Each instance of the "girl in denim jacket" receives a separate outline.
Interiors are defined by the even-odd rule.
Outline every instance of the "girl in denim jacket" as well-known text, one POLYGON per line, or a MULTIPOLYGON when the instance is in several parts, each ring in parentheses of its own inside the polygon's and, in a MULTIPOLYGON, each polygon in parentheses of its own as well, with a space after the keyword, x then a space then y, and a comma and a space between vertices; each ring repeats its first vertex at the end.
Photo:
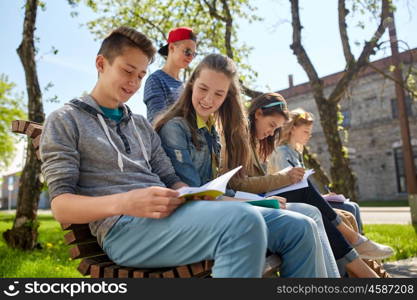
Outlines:
MULTIPOLYGON (((243 169, 234 176, 238 178, 244 178, 248 169, 251 165, 250 160, 251 156, 249 144, 248 126, 240 98, 240 91, 236 69, 232 60, 219 54, 212 54, 203 59, 193 72, 177 104, 171 108, 155 122, 155 127, 161 138, 162 145, 171 160, 178 176, 186 183, 191 186, 200 186, 216 177, 219 171, 220 139, 224 141, 225 149, 224 165, 230 169, 243 165, 243 169), (214 128, 217 124, 219 131, 214 128)), ((317 226, 311 218, 294 212, 253 206, 238 202, 243 206, 261 214, 268 229, 268 249, 273 253, 279 253, 283 259, 281 270, 281 277, 328 277, 324 262, 323 252, 319 239, 317 226)))

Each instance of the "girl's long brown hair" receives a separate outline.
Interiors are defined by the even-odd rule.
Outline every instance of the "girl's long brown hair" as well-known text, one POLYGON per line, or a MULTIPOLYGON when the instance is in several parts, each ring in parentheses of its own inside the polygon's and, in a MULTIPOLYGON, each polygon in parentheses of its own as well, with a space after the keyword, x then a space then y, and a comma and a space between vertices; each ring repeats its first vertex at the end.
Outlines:
POLYGON ((250 101, 250 105, 248 109, 249 126, 250 134, 250 139, 252 147, 256 148, 258 144, 258 152, 259 156, 262 161, 266 161, 270 154, 274 151, 276 144, 276 140, 280 132, 280 128, 275 131, 273 136, 269 136, 261 141, 257 141, 256 136, 256 124, 255 115, 257 110, 261 109, 263 115, 266 116, 270 115, 279 114, 283 116, 287 120, 289 119, 289 115, 286 102, 283 96, 277 93, 266 93, 257 97, 250 101), (284 103, 281 105, 277 105, 269 107, 264 107, 270 104, 278 103, 280 102, 284 103))
POLYGON ((227 171, 236 167, 243 165, 242 171, 236 174, 237 177, 243 176, 251 165, 250 149, 248 144, 249 138, 248 125, 241 100, 241 95, 236 66, 230 58, 219 54, 210 54, 201 61, 192 73, 178 101, 173 105, 162 115, 155 121, 155 130, 159 131, 167 122, 175 117, 181 117, 185 119, 191 131, 192 142, 198 149, 200 146, 197 137, 197 130, 196 113, 192 103, 192 96, 193 86, 201 71, 206 68, 226 75, 231 81, 225 100, 221 106, 215 114, 215 118, 224 142, 224 154, 222 165, 227 171))

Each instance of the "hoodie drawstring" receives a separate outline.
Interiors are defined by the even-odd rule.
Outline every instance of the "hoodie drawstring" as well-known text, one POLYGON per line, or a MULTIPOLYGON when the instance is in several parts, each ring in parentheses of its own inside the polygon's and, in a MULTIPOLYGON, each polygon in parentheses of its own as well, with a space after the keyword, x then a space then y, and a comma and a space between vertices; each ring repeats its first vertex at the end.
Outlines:
MULTIPOLYGON (((101 114, 97 114, 97 116, 101 125, 102 126, 107 138, 112 146, 116 151, 118 155, 118 165, 121 171, 122 172, 123 172, 123 168, 124 166, 122 157, 128 161, 140 167, 144 167, 142 165, 135 161, 134 161, 122 153, 120 151, 115 144, 111 138, 110 135, 107 125, 102 115, 101 114)), ((150 163, 149 162, 149 158, 145 148, 142 140, 139 134, 132 118, 132 119, 134 130, 138 138, 141 150, 146 162, 147 166, 151 169, 150 163)))

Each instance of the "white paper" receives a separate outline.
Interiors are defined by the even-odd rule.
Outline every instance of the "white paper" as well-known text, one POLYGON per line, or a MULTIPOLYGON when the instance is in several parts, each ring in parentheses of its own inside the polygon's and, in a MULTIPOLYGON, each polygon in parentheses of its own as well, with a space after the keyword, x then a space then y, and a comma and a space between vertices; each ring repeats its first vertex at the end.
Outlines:
POLYGON ((181 194, 177 197, 181 197, 188 194, 196 194, 202 192, 215 190, 213 191, 216 191, 223 193, 221 194, 225 193, 227 184, 233 175, 239 171, 242 167, 243 166, 240 166, 222 175, 200 187, 182 187, 176 190, 181 194))
POLYGON ((235 194, 234 198, 236 198, 248 200, 254 201, 257 200, 262 200, 266 198, 260 196, 256 194, 250 193, 239 191, 238 190, 235 194))
MULTIPOLYGON (((312 169, 308 169, 307 171, 306 169, 304 176, 302 180, 294 184, 269 192, 265 194, 265 197, 268 197, 276 195, 282 193, 299 189, 308 187, 308 183, 307 180, 310 175, 314 173, 314 170, 312 169)), ((287 170, 287 167, 286 169, 283 170, 287 170)))

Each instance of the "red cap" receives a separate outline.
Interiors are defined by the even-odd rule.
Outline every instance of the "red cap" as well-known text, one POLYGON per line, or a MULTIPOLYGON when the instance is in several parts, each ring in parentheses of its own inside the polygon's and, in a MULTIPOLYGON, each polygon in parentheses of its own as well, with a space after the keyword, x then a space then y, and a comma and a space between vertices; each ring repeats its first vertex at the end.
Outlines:
POLYGON ((178 41, 192 39, 190 40, 196 41, 196 35, 194 34, 192 29, 188 27, 179 27, 173 29, 169 32, 167 44, 160 48, 158 51, 159 54, 166 56, 168 55, 168 47, 169 43, 177 42, 178 41))

